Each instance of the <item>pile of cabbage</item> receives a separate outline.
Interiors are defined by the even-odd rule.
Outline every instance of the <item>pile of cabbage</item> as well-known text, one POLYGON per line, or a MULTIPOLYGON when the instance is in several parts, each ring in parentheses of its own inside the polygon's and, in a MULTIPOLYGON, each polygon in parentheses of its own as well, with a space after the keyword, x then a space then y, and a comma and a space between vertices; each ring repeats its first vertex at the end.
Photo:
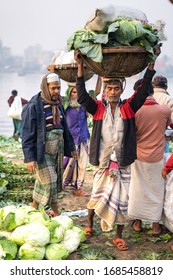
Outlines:
MULTIPOLYGON (((123 12, 118 17, 117 13, 116 16, 110 15, 104 9, 102 10, 97 9, 93 17, 85 26, 85 27, 74 32, 71 37, 67 41, 67 47, 68 51, 75 50, 79 49, 82 53, 96 62, 102 62, 103 58, 102 51, 102 47, 132 46, 140 46, 145 48, 151 61, 155 61, 156 57, 154 54, 153 47, 157 45, 157 43, 166 39, 164 32, 165 23, 159 20, 154 24, 148 24, 147 19, 143 20, 138 20, 138 13, 141 17, 142 12, 135 10, 133 14, 136 13, 136 17, 129 14, 128 9, 122 10, 123 12)), ((116 7, 112 7, 112 13, 117 10, 118 6, 114 6, 116 7)))
POLYGON ((13 206, 6 206, 0 209, 0 260, 11 260, 15 259, 20 260, 41 260, 45 259, 50 260, 65 260, 72 252, 76 251, 80 244, 86 240, 86 236, 81 227, 74 225, 73 220, 69 217, 60 215, 52 218, 47 215, 44 210, 36 210, 30 206, 26 206, 20 207, 11 205, 13 206))

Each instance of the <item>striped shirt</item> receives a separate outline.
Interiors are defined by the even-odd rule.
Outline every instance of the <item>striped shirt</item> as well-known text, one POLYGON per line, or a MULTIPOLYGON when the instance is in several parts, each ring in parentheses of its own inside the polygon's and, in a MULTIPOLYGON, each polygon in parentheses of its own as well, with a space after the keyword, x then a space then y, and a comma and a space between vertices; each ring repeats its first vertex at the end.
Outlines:
POLYGON ((60 124, 56 126, 53 123, 53 117, 52 110, 52 106, 48 104, 43 101, 44 110, 46 125, 46 129, 47 131, 51 131, 53 129, 62 129, 63 131, 63 126, 62 122, 63 118, 61 113, 60 111, 60 116, 61 120, 60 124))

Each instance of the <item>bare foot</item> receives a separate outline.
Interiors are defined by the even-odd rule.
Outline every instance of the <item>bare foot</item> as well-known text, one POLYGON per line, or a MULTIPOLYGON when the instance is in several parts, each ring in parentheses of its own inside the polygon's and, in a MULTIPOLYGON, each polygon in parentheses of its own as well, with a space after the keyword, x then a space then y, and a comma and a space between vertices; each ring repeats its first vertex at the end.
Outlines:
POLYGON ((152 234, 157 236, 158 235, 161 233, 161 230, 159 222, 153 222, 152 227, 152 234))
POLYGON ((132 225, 133 229, 137 232, 141 232, 142 230, 142 221, 139 219, 137 219, 133 221, 132 225))

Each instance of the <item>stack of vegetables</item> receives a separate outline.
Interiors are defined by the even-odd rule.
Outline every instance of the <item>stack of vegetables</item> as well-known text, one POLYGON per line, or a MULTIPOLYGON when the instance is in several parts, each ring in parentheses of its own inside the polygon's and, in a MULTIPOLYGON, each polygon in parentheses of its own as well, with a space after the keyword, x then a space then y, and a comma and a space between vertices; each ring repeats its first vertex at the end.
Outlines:
POLYGON ((20 207, 11 205, 13 206, 6 206, 0 209, 0 260, 41 260, 45 259, 50 260, 64 260, 68 258, 69 254, 77 250, 81 242, 86 241, 86 236, 83 230, 79 226, 75 226, 72 219, 67 216, 59 216, 52 218, 47 215, 43 210, 36 210, 30 206, 26 206, 20 207))
MULTIPOLYGON (((127 18, 116 18, 115 20, 107 22, 102 30, 97 31, 93 30, 88 30, 84 28, 79 30, 75 31, 72 35, 67 41, 67 47, 68 51, 73 50, 79 49, 83 55, 85 55, 93 60, 93 61, 101 63, 103 58, 102 51, 102 47, 109 47, 132 46, 140 46, 145 48, 151 60, 155 61, 155 56, 153 51, 153 47, 159 43, 164 36, 162 29, 162 33, 157 29, 152 26, 152 24, 144 24, 138 20, 134 20, 127 18)), ((161 23, 161 28, 164 29, 164 23, 161 23)))

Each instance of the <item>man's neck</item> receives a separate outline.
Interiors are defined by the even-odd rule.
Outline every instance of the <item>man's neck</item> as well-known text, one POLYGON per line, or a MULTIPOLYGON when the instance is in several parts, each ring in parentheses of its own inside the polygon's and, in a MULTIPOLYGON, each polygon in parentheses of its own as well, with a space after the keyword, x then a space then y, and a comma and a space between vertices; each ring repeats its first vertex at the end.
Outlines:
POLYGON ((111 111, 112 115, 114 116, 116 109, 116 108, 118 104, 118 102, 112 102, 110 103, 111 111))

